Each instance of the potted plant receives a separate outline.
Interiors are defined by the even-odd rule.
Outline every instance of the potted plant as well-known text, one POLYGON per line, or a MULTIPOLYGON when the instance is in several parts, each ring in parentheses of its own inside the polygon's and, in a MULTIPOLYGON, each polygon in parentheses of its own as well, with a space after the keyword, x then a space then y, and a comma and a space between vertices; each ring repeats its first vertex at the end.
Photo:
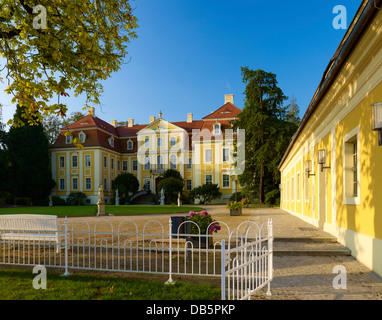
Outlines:
POLYGON ((197 212, 191 211, 189 214, 189 221, 195 222, 190 224, 190 233, 197 236, 190 236, 191 241, 195 247, 203 248, 204 249, 212 246, 212 238, 210 235, 219 231, 221 227, 217 222, 213 220, 210 214, 209 215, 207 211, 203 210, 201 212, 197 212))
POLYGON ((239 201, 229 201, 226 206, 230 211, 230 215, 233 216, 238 216, 242 215, 243 202, 239 201))
POLYGON ((243 207, 244 205, 247 209, 249 207, 250 201, 248 197, 243 197, 241 200, 241 202, 243 203, 243 207))

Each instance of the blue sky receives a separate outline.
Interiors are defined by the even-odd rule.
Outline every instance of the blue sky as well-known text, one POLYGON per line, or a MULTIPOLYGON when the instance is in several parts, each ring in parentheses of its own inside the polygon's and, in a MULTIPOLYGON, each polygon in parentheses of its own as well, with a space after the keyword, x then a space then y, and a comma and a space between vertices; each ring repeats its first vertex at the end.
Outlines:
MULTIPOLYGON (((109 123, 113 118, 122 121, 134 117, 136 123, 143 124, 148 123, 151 115, 157 116, 160 109, 163 113, 163 118, 170 121, 185 121, 187 113, 192 112, 195 119, 200 119, 224 104, 224 94, 235 94, 235 106, 244 108, 244 94, 245 86, 242 82, 241 67, 246 66, 254 70, 259 69, 275 73, 280 87, 286 96, 296 98, 302 116, 310 102, 327 65, 345 34, 345 30, 334 30, 332 23, 335 16, 332 9, 337 5, 344 5, 347 10, 347 25, 351 22, 362 0, 324 0, 318 1, 272 0, 136 0, 132 2, 140 26, 137 30, 138 39, 133 40, 129 45, 129 62, 109 79, 103 82, 104 92, 102 99, 102 107, 96 106, 96 115, 109 123)), ((15 107, 10 104, 11 98, 0 90, 0 101, 3 105, 3 122, 13 117, 15 107)), ((70 97, 62 101, 69 105, 69 112, 80 111, 84 103, 84 97, 70 97)))

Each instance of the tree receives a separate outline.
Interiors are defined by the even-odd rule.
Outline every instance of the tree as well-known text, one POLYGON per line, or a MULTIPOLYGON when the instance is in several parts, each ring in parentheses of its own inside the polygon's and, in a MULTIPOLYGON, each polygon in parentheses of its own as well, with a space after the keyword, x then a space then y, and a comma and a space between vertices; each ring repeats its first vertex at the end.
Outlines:
MULTIPOLYGON (((265 194, 277 188, 280 180, 278 165, 289 143, 291 136, 296 129, 296 125, 286 120, 287 109, 283 104, 287 98, 277 84, 276 75, 272 73, 261 70, 254 71, 245 66, 241 69, 244 83, 246 84, 245 95, 245 106, 243 110, 239 115, 237 120, 233 122, 233 128, 236 129, 240 128, 245 130, 246 151, 245 160, 245 168, 244 173, 239 176, 240 183, 246 185, 248 189, 258 192, 258 199, 261 204, 264 203, 265 194)), ((291 111, 290 116, 295 115, 291 111)))
POLYGON ((205 184, 203 185, 195 188, 190 192, 190 196, 193 200, 198 199, 199 199, 200 203, 203 204, 208 203, 213 200, 218 198, 221 197, 221 193, 219 188, 217 184, 205 184))
POLYGON ((138 191, 139 186, 139 182, 137 178, 134 175, 130 173, 120 173, 116 178, 113 183, 112 187, 114 191, 118 189, 120 195, 122 199, 128 197, 130 193, 134 193, 138 191))
MULTIPOLYGON (((51 173, 49 149, 49 143, 41 124, 35 125, 26 124, 25 126, 21 127, 12 126, 9 131, 5 139, 7 151, 7 160, 9 164, 8 170, 9 180, 8 179, 9 191, 16 197, 29 197, 33 204, 48 196, 55 184, 52 178, 51 173)), ((17 106, 15 117, 20 116, 21 108, 17 106)))
POLYGON ((67 109, 66 105, 60 101, 60 97, 69 96, 68 90, 73 90, 75 97, 84 94, 86 98, 86 108, 91 104, 99 104, 103 87, 100 81, 109 78, 113 72, 118 71, 124 62, 127 51, 127 44, 136 37, 137 19, 133 14, 133 9, 128 0, 104 0, 94 1, 82 0, 70 1, 32 0, 2 0, 1 5, 0 20, 1 24, 0 37, 0 53, 5 60, 6 74, 8 85, 5 92, 13 95, 12 103, 20 105, 20 111, 16 117, 8 123, 18 127, 26 122, 40 124, 43 117, 53 114, 65 117, 67 109), (56 97, 57 101, 52 100, 56 97))
POLYGON ((169 178, 165 178, 159 182, 158 186, 158 190, 162 190, 162 188, 164 189, 165 193, 165 199, 166 199, 168 203, 176 203, 178 197, 178 193, 182 194, 183 188, 183 181, 174 177, 167 177, 169 178))

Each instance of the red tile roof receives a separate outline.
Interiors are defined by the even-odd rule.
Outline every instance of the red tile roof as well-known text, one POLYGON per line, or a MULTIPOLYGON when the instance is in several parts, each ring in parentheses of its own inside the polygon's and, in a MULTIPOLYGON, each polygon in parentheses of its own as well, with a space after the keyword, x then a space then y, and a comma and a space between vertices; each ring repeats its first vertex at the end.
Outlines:
MULTIPOLYGON (((116 127, 92 115, 88 115, 83 118, 66 127, 62 128, 60 134, 51 148, 73 148, 73 144, 66 144, 65 132, 70 131, 74 137, 77 137, 80 131, 84 131, 87 135, 86 140, 83 144, 84 147, 99 146, 122 153, 133 153, 137 152, 137 141, 136 137, 138 132, 148 126, 148 124, 138 125, 131 127, 126 126, 116 127), (133 150, 127 150, 127 143, 130 139, 134 141, 134 146, 133 150), (108 139, 113 136, 114 138, 114 147, 111 147, 108 139)), ((225 130, 231 128, 229 119, 237 117, 241 110, 229 102, 214 112, 200 120, 189 122, 185 121, 177 122, 172 122, 172 124, 185 130, 189 133, 190 143, 192 138, 200 138, 200 133, 194 137, 191 136, 193 130, 209 130, 212 134, 214 121, 218 120, 221 125, 223 135, 225 130)), ((212 139, 218 138, 212 135, 212 139)), ((208 139, 206 136, 202 138, 208 139)))

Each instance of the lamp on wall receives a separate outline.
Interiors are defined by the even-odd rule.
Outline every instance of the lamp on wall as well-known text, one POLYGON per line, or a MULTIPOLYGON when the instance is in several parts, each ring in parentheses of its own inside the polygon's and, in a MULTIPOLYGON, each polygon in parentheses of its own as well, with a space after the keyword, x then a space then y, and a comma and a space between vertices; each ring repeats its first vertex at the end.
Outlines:
POLYGON ((372 104, 372 113, 371 117, 372 121, 372 130, 377 131, 378 131, 379 139, 379 146, 382 146, 382 102, 379 102, 372 104))
POLYGON ((311 174, 310 172, 312 171, 312 161, 310 160, 306 160, 305 163, 305 171, 306 171, 308 175, 308 179, 311 176, 315 176, 315 174, 311 174))
POLYGON ((323 172, 323 169, 330 169, 330 166, 325 166, 326 162, 326 157, 327 159, 326 153, 326 149, 320 149, 322 150, 318 150, 318 164, 322 165, 321 166, 321 172, 323 172))

